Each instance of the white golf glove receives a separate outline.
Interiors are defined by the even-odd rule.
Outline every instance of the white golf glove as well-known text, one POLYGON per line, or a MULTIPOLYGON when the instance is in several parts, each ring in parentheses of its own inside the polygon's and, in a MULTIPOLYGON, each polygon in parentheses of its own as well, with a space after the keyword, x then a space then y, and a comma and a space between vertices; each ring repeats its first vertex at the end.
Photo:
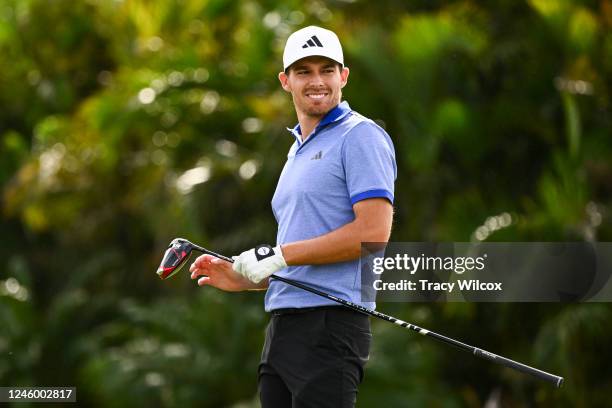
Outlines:
POLYGON ((252 282, 257 284, 274 273, 288 266, 287 265, 282 253, 280 246, 273 247, 269 245, 260 245, 252 249, 242 252, 239 256, 234 257, 233 270, 245 277, 252 282))

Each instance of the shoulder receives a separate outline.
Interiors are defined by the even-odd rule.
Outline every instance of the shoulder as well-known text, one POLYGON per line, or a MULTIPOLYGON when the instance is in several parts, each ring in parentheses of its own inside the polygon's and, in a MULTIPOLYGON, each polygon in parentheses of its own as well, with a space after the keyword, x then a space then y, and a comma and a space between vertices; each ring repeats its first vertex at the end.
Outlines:
POLYGON ((355 111, 351 111, 348 116, 344 122, 349 130, 369 131, 376 132, 386 133, 384 129, 371 119, 355 111))
POLYGON ((341 133, 344 137, 345 141, 349 139, 356 141, 360 139, 376 139, 385 140, 389 143, 392 143, 389 135, 384 129, 371 119, 355 111, 351 111, 341 125, 342 129, 341 133))
POLYGON ((346 119, 342 123, 344 130, 342 133, 344 137, 343 144, 347 143, 351 144, 355 143, 359 144, 363 143, 388 145, 393 150, 393 143, 389 135, 384 129, 371 119, 366 117, 355 111, 351 111, 346 119))

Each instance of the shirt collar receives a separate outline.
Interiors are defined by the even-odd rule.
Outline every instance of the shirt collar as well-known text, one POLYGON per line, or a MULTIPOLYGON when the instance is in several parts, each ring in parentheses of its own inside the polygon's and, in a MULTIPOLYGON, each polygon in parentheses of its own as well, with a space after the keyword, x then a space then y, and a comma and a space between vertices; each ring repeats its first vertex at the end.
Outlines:
MULTIPOLYGON (((326 126, 332 123, 339 121, 348 115, 352 111, 347 101, 343 101, 327 113, 319 123, 316 127, 312 134, 307 140, 309 139, 321 129, 326 126)), ((299 123, 293 128, 287 128, 287 130, 293 134, 297 141, 299 146, 302 144, 301 137, 301 128, 299 123)))

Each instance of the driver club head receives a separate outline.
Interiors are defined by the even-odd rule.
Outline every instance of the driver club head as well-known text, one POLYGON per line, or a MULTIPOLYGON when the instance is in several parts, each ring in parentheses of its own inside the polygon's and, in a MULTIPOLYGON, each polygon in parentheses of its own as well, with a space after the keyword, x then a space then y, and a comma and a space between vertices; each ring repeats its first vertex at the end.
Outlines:
POLYGON ((176 238, 170 243, 156 272, 161 279, 166 279, 174 275, 180 271, 190 256, 194 248, 193 244, 187 240, 182 238, 176 238))

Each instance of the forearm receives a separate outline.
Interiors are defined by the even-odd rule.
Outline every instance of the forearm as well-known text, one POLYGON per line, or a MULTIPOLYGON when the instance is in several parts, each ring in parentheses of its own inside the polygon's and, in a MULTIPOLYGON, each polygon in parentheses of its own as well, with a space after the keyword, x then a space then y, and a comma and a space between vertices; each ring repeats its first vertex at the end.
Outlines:
POLYGON ((392 219, 392 207, 387 201, 385 205, 378 202, 377 216, 361 216, 339 228, 321 236, 306 240, 283 244, 282 251, 287 265, 323 264, 347 261, 359 258, 361 251, 361 243, 366 242, 387 242, 390 235, 392 219), (382 204, 383 211, 380 210, 382 204))
POLYGON ((288 265, 321 264, 340 262, 355 259, 359 257, 361 245, 361 241, 355 237, 359 229, 353 221, 327 234, 311 239, 284 244, 282 246, 283 255, 288 265))

